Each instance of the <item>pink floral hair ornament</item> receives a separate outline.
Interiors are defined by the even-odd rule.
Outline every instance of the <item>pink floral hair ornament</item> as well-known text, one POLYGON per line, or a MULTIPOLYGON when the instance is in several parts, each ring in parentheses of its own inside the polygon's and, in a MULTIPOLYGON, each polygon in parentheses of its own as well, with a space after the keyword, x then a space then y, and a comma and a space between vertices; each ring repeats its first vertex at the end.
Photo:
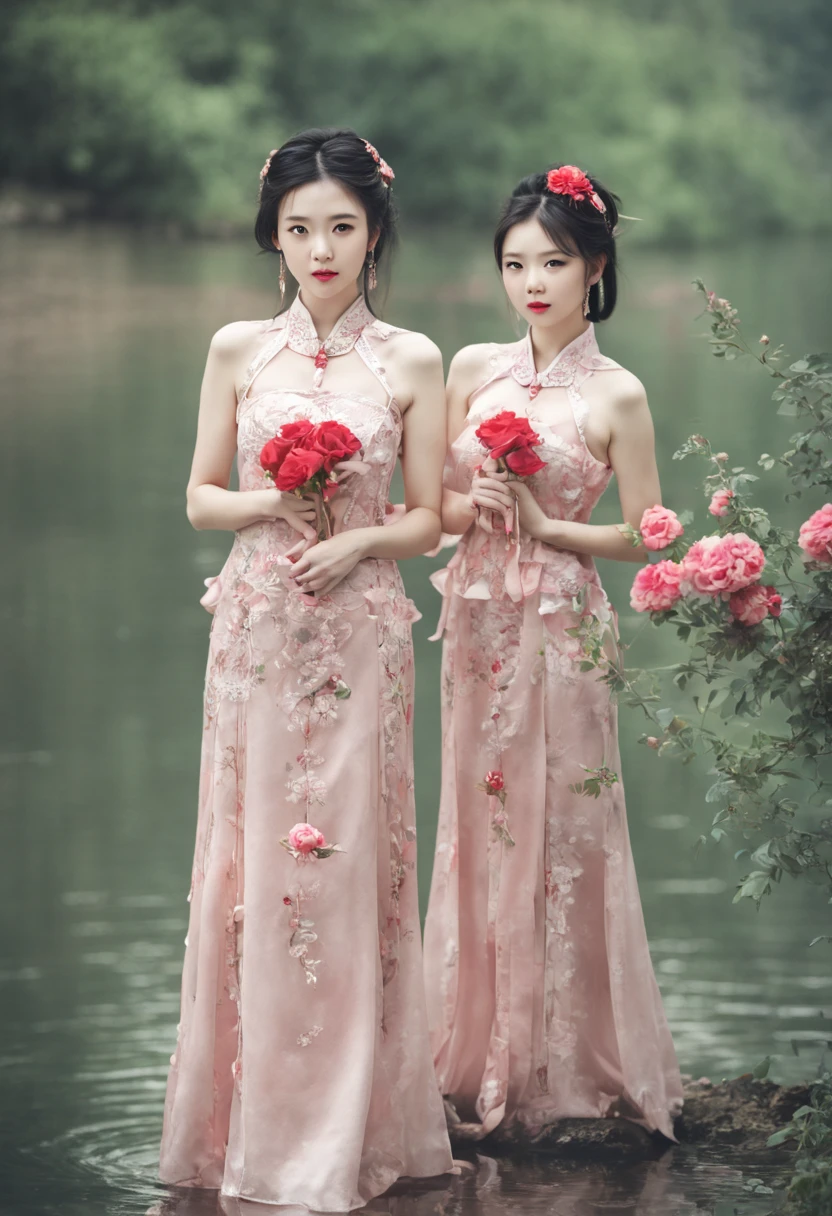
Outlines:
POLYGON ((278 149, 272 149, 269 154, 260 172, 259 177, 260 184, 259 191, 262 194, 263 185, 268 175, 271 165, 273 157, 277 154, 278 149))
POLYGON ((378 166, 381 178, 385 185, 389 187, 390 183, 395 177, 394 172, 387 162, 382 158, 375 147, 368 140, 363 140, 366 150, 372 157, 378 166))
POLYGON ((605 220, 609 223, 606 213, 606 206, 594 188, 590 179, 581 169, 573 165, 564 165, 559 168, 550 170, 547 175, 547 188, 549 192, 566 196, 577 202, 588 200, 595 209, 604 216, 605 220))

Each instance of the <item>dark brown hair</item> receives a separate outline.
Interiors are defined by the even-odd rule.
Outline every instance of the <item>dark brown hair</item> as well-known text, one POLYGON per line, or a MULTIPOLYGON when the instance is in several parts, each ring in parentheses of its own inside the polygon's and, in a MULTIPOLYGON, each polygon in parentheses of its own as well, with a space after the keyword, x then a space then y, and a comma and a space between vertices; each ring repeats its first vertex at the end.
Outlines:
MULTIPOLYGON (((378 163, 356 132, 347 128, 306 129, 290 139, 273 155, 262 185, 259 208, 254 229, 255 238, 262 251, 277 254, 273 241, 281 200, 291 191, 309 182, 331 179, 338 182, 358 200, 365 212, 370 233, 379 233, 373 252, 378 267, 396 241, 396 210, 391 188, 382 179, 378 163)), ((365 262, 362 287, 365 300, 370 307, 367 266, 365 262)))
MULTIPOLYGON (((502 257, 505 238, 512 227, 531 218, 536 218, 546 233, 559 248, 580 257, 590 266, 599 263, 603 254, 606 260, 601 280, 603 287, 603 307, 599 307, 601 295, 598 283, 591 287, 589 297, 589 320, 604 321, 613 313, 617 298, 617 256, 615 236, 620 200, 595 178, 588 177, 606 207, 606 214, 599 212, 588 199, 577 202, 568 196, 552 193, 547 187, 548 170, 524 178, 520 181, 503 207, 494 237, 494 252, 498 267, 502 270, 502 257)), ((551 170, 563 167, 557 163, 551 170)))

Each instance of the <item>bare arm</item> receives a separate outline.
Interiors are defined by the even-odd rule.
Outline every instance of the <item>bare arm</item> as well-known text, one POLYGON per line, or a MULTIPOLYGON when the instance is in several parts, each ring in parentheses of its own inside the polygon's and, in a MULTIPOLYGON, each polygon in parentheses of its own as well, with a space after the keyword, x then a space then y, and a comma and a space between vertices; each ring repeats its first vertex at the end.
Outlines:
MULTIPOLYGON (((461 349, 454 357, 450 365, 446 389, 448 416, 448 429, 447 440, 449 448, 465 427, 470 396, 476 386, 482 382, 485 376, 484 346, 472 346, 461 349)), ((454 535, 464 534, 477 518, 477 507, 471 492, 465 494, 443 487, 441 518, 443 532, 454 535)))
POLYGON ((399 559, 418 555, 435 546, 439 539, 442 472, 445 450, 445 408, 441 356, 438 348, 423 335, 409 333, 397 356, 391 352, 388 362, 409 387, 410 403, 404 414, 402 466, 404 480, 406 514, 399 522, 345 531, 308 549, 297 562, 293 574, 299 588, 307 592, 326 593, 339 583, 361 559, 369 557, 399 559))
MULTIPOLYGON (((608 459, 616 475, 623 520, 638 530, 644 509, 661 503, 661 491, 655 457, 653 425, 644 388, 635 377, 628 377, 625 387, 608 406, 609 432, 608 459)), ((557 548, 597 557, 620 561, 643 562, 648 554, 642 546, 634 548, 622 530, 623 524, 595 525, 548 518, 538 505, 529 487, 521 482, 511 482, 510 487, 518 496, 521 526, 533 536, 557 548)))
POLYGON ((226 326, 215 334, 209 350, 201 390, 196 443, 187 490, 187 516, 194 528, 236 531, 256 522, 284 518, 305 535, 314 537, 314 530, 306 520, 314 520, 314 506, 292 495, 285 495, 273 488, 251 491, 234 491, 227 489, 237 444, 236 409, 236 373, 251 351, 255 329, 250 322, 241 322, 226 326))

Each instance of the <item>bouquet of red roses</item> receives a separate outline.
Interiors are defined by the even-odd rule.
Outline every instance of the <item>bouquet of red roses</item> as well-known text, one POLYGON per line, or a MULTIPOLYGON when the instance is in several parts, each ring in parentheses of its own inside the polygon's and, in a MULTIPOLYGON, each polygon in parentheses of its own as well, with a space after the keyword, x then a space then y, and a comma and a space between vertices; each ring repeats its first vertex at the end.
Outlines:
POLYGON ((318 529, 318 539, 322 540, 332 535, 332 523, 327 504, 338 488, 338 478, 335 472, 336 466, 353 458, 361 450, 361 443, 348 427, 334 420, 328 420, 315 424, 305 418, 283 424, 277 436, 263 445, 259 462, 278 490, 295 493, 299 498, 310 493, 320 498, 318 529))
MULTIPOLYGON (((512 411, 504 410, 483 422, 476 430, 476 436, 488 451, 488 456, 498 471, 509 473, 509 478, 530 476, 544 468, 546 464, 532 449, 541 442, 539 435, 533 430, 527 418, 517 415, 512 411)), ((515 537, 519 526, 517 518, 518 508, 515 501, 515 537)), ((511 535, 511 528, 507 520, 504 528, 507 534, 511 535)))

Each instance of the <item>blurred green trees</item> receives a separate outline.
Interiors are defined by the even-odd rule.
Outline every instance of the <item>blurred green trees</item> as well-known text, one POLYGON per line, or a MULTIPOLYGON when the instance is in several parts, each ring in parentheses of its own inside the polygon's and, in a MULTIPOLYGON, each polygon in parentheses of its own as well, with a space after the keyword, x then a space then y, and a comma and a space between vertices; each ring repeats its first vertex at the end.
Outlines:
MULTIPOLYGON (((0 185, 28 187, 36 199, 64 191, 81 192, 95 214, 176 222, 203 230, 251 223, 259 168, 269 149, 301 126, 348 123, 374 142, 396 169, 398 197, 408 218, 448 225, 488 222, 516 179, 555 160, 573 160, 602 177, 622 197, 625 213, 641 216, 640 238, 681 242, 735 237, 749 231, 810 230, 828 224, 832 191, 822 169, 823 122, 802 121, 823 91, 821 84, 797 86, 799 49, 811 36, 792 37, 791 83, 761 104, 760 95, 779 60, 766 54, 765 28, 753 26, 747 0, 617 4, 608 0, 385 0, 238 0, 232 8, 217 0, 15 0, 0 17, 0 95, 8 118, 0 131, 0 185)), ((791 25, 824 24, 814 0, 798 0, 791 25)))

